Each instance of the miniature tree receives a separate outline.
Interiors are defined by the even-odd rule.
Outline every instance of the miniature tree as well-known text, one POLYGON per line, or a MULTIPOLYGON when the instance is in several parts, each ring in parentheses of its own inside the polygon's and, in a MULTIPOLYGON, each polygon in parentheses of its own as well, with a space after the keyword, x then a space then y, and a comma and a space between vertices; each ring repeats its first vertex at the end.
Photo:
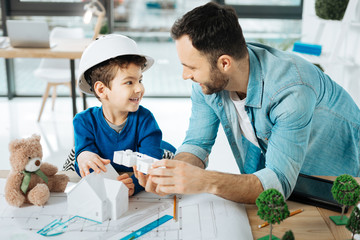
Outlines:
POLYGON ((290 230, 288 231, 283 235, 282 240, 295 240, 295 238, 292 231, 290 230))
MULTIPOLYGON (((258 210, 257 215, 263 220, 267 221, 270 226, 270 234, 260 239, 268 239, 272 240, 272 224, 277 222, 278 224, 282 221, 289 216, 289 211, 286 203, 281 193, 275 189, 268 189, 260 194, 256 200, 256 204, 259 209, 258 210)), ((274 239, 280 239, 278 238, 274 236, 274 239)))
POLYGON ((360 196, 360 187, 359 185, 353 177, 347 174, 343 174, 336 178, 336 179, 331 190, 333 196, 336 201, 343 205, 342 210, 341 217, 339 216, 330 216, 330 219, 337 225, 345 225, 347 222, 348 218, 344 215, 344 211, 346 206, 351 206, 355 205, 358 201, 360 196))
POLYGON ((355 206, 346 225, 346 227, 352 234, 352 239, 354 239, 354 235, 356 234, 360 234, 360 209, 356 206, 355 206))

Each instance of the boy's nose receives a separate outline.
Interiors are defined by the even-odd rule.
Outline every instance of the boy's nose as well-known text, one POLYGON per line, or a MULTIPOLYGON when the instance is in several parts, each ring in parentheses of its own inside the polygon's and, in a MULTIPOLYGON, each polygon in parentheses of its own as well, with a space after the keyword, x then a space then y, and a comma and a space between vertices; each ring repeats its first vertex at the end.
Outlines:
POLYGON ((135 92, 143 92, 144 90, 144 86, 141 84, 137 84, 135 87, 135 92))

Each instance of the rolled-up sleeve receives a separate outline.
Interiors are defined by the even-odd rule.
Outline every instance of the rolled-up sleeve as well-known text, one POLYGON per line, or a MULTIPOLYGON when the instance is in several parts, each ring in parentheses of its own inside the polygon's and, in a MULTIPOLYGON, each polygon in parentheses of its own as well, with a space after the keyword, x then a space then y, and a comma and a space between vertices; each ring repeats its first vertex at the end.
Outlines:
POLYGON ((273 188, 277 190, 285 196, 281 182, 279 181, 275 172, 268 168, 265 168, 261 170, 254 173, 259 179, 265 191, 265 190, 273 188))

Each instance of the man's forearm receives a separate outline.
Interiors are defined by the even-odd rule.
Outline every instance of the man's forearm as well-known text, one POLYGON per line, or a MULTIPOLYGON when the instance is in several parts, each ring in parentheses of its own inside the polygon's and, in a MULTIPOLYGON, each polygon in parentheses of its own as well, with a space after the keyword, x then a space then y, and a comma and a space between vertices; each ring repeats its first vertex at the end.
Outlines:
MULTIPOLYGON (((214 194, 223 198, 237 202, 246 203, 255 203, 256 199, 263 190, 262 185, 260 181, 255 175, 251 174, 231 174, 213 171, 203 170, 202 173, 197 180, 203 185, 203 192, 214 194)), ((192 154, 183 152, 175 156, 175 159, 186 162, 198 167, 203 168, 205 167, 203 162, 199 158, 192 154)))
POLYGON ((174 159, 186 162, 195 166, 199 167, 203 169, 205 168, 205 165, 201 159, 190 153, 184 152, 177 154, 174 158, 174 159))
POLYGON ((232 174, 213 171, 204 171, 203 177, 202 181, 207 185, 207 192, 232 201, 243 203, 247 203, 254 204, 256 199, 263 190, 262 185, 258 177, 252 174, 232 174))

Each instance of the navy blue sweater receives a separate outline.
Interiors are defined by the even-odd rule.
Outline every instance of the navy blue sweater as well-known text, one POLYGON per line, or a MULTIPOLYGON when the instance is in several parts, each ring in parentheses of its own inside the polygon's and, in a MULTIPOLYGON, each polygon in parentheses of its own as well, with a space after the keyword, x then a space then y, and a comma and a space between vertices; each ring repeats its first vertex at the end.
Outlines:
MULTIPOLYGON (((102 111, 102 107, 92 107, 76 115, 73 121, 75 137, 75 160, 82 151, 89 151, 97 154, 102 158, 111 160, 111 163, 117 172, 132 172, 134 169, 113 163, 113 157, 114 151, 124 150, 128 149, 148 155, 157 159, 162 159, 163 150, 160 147, 162 139, 162 133, 152 113, 147 109, 141 106, 136 112, 129 112, 127 120, 123 129, 118 133, 109 126, 104 117, 102 111)), ((144 189, 138 184, 137 180, 133 174, 132 178, 135 185, 134 194, 144 189)), ((75 165, 76 172, 80 175, 78 165, 76 160, 75 165)))

